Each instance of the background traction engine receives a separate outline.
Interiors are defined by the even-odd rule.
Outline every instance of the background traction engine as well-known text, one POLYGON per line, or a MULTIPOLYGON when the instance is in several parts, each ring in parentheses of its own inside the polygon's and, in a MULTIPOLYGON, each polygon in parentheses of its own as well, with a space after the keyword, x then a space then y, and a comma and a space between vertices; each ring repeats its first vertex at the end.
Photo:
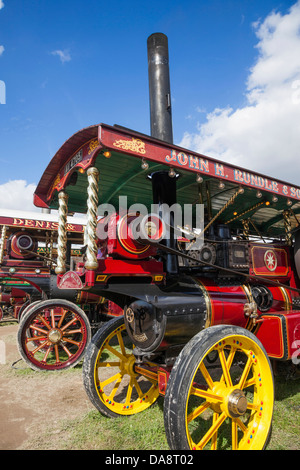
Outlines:
MULTIPOLYGON (((44 248, 41 243, 48 239, 50 230, 42 227, 53 224, 40 219, 36 225, 40 228, 36 230, 16 230, 12 223, 36 223, 23 213, 22 218, 14 216, 7 220, 2 233, 2 260, 0 266, 0 281, 1 285, 0 300, 0 319, 8 314, 19 321, 19 326, 17 338, 18 348, 21 356, 30 367, 36 370, 58 370, 74 366, 82 359, 87 345, 92 335, 99 327, 102 322, 112 315, 118 315, 122 312, 117 306, 101 297, 86 293, 79 293, 77 289, 57 289, 57 276, 54 271, 55 260, 54 237, 53 232, 51 249, 44 248), (51 298, 56 297, 56 306, 52 308, 51 298), (11 226, 7 223, 10 219, 11 226)), ((78 250, 72 250, 71 243, 82 242, 83 226, 79 226, 78 233, 69 234, 68 247, 68 262, 71 266, 78 257, 78 250)), ((57 233, 57 223, 54 224, 55 230, 51 231, 57 233)), ((69 224, 74 228, 76 224, 69 224)))

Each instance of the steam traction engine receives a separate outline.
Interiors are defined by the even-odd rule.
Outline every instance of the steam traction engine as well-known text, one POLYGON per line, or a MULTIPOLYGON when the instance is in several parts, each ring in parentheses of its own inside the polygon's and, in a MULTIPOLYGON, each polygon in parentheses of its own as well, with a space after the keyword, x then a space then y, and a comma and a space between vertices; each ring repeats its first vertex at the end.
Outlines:
MULTIPOLYGON (((56 286, 56 280, 49 280, 54 273, 58 224, 55 216, 45 213, 38 214, 34 212, 7 210, 1 209, 0 218, 1 233, 0 250, 0 276, 1 294, 2 314, 8 314, 19 321, 26 307, 31 303, 35 301, 48 298, 51 293, 51 285, 56 286)), ((75 245, 81 246, 83 242, 84 221, 78 218, 76 223, 69 217, 67 223, 67 251, 68 263, 75 263, 75 259, 80 259, 81 254, 79 249, 74 249, 75 245)))
MULTIPOLYGON (((63 261, 64 245, 63 237, 59 238, 57 274, 58 288, 77 290, 79 295, 104 297, 118 305, 125 314, 104 324, 93 337, 85 355, 83 370, 85 388, 91 401, 100 412, 109 417, 139 413, 155 402, 159 395, 165 395, 164 410, 166 435, 171 449, 218 449, 225 444, 231 449, 262 449, 266 444, 271 426, 274 396, 272 362, 296 370, 300 339, 299 282, 299 229, 300 188, 218 161, 159 140, 118 127, 101 124, 80 130, 64 144, 50 162, 35 192, 34 201, 38 207, 59 209, 59 235, 65 232, 64 214, 68 212, 87 212, 86 259, 72 271, 68 271, 63 261), (179 223, 173 212, 166 209, 175 205, 191 212, 192 224, 179 223), (202 229, 195 231, 192 227, 198 227, 196 207, 204 207, 202 229)), ((56 300, 52 298, 52 308, 56 309, 56 300)))
MULTIPOLYGON (((57 229, 58 225, 55 215, 44 213, 24 212, 2 209, 0 217, 1 231, 0 264, 0 320, 5 316, 10 316, 19 321, 18 346, 22 358, 33 368, 39 370, 54 370, 74 366, 83 356, 86 346, 90 339, 92 331, 98 328, 102 315, 108 313, 108 303, 98 296, 88 296, 80 295, 77 299, 77 291, 58 289, 55 272, 56 260, 57 229), (50 310, 48 306, 50 297, 61 299, 55 310, 50 310), (42 335, 38 333, 46 323, 49 327, 42 335), (80 302, 81 308, 75 304, 80 302)), ((66 217, 65 236, 66 250, 64 254, 64 258, 70 270, 80 263, 82 256, 81 251, 77 248, 83 244, 85 220, 81 218, 66 217)))

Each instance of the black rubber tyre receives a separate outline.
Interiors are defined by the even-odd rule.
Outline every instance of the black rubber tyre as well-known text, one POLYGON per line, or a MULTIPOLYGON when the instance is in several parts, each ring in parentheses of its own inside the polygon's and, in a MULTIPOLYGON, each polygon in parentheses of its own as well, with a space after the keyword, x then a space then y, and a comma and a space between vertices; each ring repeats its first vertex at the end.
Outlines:
POLYGON ((18 317, 18 322, 20 323, 21 320, 24 315, 30 310, 38 304, 42 300, 39 300, 35 301, 26 305, 24 309, 22 307, 20 310, 18 317))
POLYGON ((229 449, 239 450, 244 449, 258 450, 265 448, 271 428, 274 399, 274 385, 272 369, 267 355, 260 341, 249 331, 239 327, 223 325, 217 325, 201 331, 185 346, 176 360, 167 385, 164 407, 164 419, 167 438, 170 448, 174 450, 205 449, 209 448, 214 450, 229 449), (212 364, 205 360, 206 356, 216 351, 218 352, 218 360, 212 364))

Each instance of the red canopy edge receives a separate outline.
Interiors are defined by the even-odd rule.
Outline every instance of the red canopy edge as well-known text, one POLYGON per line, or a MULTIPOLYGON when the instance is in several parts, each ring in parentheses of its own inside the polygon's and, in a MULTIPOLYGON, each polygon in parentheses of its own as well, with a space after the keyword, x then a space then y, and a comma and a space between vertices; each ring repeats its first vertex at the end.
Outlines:
POLYGON ((300 200, 300 187, 288 183, 271 177, 242 168, 172 144, 167 143, 119 126, 111 126, 104 124, 99 124, 82 129, 69 138, 61 147, 51 160, 40 180, 34 195, 34 204, 38 207, 48 207, 53 192, 64 188, 70 175, 75 167, 89 167, 101 148, 122 153, 146 160, 164 164, 175 169, 180 169, 213 178, 268 192, 278 196, 289 198, 298 201, 300 200), (77 162, 75 156, 82 150, 83 152, 77 162))

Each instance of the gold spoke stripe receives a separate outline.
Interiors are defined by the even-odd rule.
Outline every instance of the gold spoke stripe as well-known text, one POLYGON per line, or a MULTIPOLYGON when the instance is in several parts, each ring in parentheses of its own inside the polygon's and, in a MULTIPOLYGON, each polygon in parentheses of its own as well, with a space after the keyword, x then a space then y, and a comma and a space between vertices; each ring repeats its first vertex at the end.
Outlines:
POLYGON ((55 322, 54 309, 51 309, 51 318, 52 328, 55 328, 55 322))
POLYGON ((189 414, 187 417, 187 422, 189 423, 195 419, 203 412, 208 408, 210 407, 211 403, 207 401, 205 403, 198 407, 190 413, 189 414))
POLYGON ((257 405, 253 403, 248 403, 247 405, 247 409, 249 409, 257 411, 260 409, 260 405, 257 405))
POLYGON ((28 343, 34 341, 47 341, 48 338, 47 335, 45 336, 36 336, 28 338, 26 338, 26 343, 28 343))
POLYGON ((241 390, 246 387, 245 386, 246 380, 249 374, 251 368, 252 362, 252 358, 250 357, 248 357, 248 359, 243 371, 242 375, 239 382, 238 387, 241 390))
POLYGON ((221 415, 216 419, 214 419, 214 423, 213 424, 209 430, 203 437, 197 445, 200 449, 204 449, 203 448, 212 438, 218 430, 221 425, 225 420, 226 419, 226 415, 224 411, 223 413, 219 414, 221 415))
POLYGON ((78 333, 82 333, 82 329, 80 328, 81 329, 71 330, 65 331, 64 336, 66 335, 78 333))
POLYGON ((40 345, 35 349, 32 352, 31 350, 31 354, 33 354, 33 355, 37 353, 35 352, 37 352, 44 347, 46 347, 48 344, 49 346, 48 341, 46 341, 40 345))
POLYGON ((237 418, 233 421, 235 421, 241 430, 244 434, 248 431, 248 429, 244 423, 239 419, 241 418, 237 418))
POLYGON ((194 385, 191 389, 191 394, 192 394, 199 397, 206 398, 216 401, 223 401, 223 397, 216 394, 211 391, 207 391, 197 388, 194 387, 194 385))
POLYGON ((47 331, 44 330, 40 327, 32 325, 30 325, 29 328, 35 331, 37 331, 43 334, 47 335, 47 331))
MULTIPOLYGON (((133 383, 135 387, 138 394, 139 398, 143 398, 142 397, 144 394, 141 389, 137 381, 136 377, 133 377, 133 383)), ((148 392, 149 393, 152 388, 153 387, 151 387, 148 392)))
POLYGON ((45 320, 41 314, 40 313, 37 317, 37 319, 39 319, 47 328, 49 331, 51 328, 51 327, 47 321, 45 320))
POLYGON ((100 363, 99 362, 97 366, 100 367, 120 367, 120 362, 114 362, 110 361, 108 362, 104 362, 100 363))
POLYGON ((77 346, 78 347, 79 347, 81 343, 80 341, 78 342, 73 340, 66 337, 63 337, 63 341, 64 341, 77 346))
POLYGON ((61 328, 61 331, 65 331, 69 326, 73 324, 73 323, 78 321, 74 316, 72 320, 71 320, 65 325, 61 328))
POLYGON ((105 386, 106 386, 110 384, 116 380, 121 379, 122 379, 122 374, 120 373, 116 373, 116 374, 110 377, 103 382, 100 382, 102 390, 105 386))
POLYGON ((126 360, 126 356, 123 355, 115 349, 108 344, 107 345, 106 343, 105 348, 114 355, 116 356, 122 361, 126 360))
POLYGON ((244 385, 244 389, 248 387, 252 386, 256 384, 256 380, 255 377, 252 377, 252 378, 246 381, 244 385))
POLYGON ((46 362, 46 361, 51 350, 51 347, 48 347, 48 348, 41 362, 47 363, 46 362))
POLYGON ((72 357, 73 354, 71 353, 65 345, 62 345, 62 346, 64 350, 67 354, 69 358, 72 357))
POLYGON ((55 355, 56 359, 56 363, 59 363, 60 361, 59 357, 59 353, 58 346, 56 345, 54 345, 55 355))
POLYGON ((120 374, 120 377, 118 377, 114 386, 113 389, 108 397, 108 399, 113 400, 114 397, 122 381, 122 377, 123 378, 120 374))
POLYGON ((133 376, 132 378, 131 376, 130 381, 128 385, 126 397, 125 404, 126 406, 130 404, 133 388, 133 376))
POLYGON ((119 331, 118 330, 117 335, 118 340, 121 350, 122 353, 125 357, 126 353, 125 348, 121 332, 119 331))
POLYGON ((205 380, 206 381, 209 388, 213 388, 213 381, 206 367, 203 362, 202 362, 199 367, 200 370, 205 380))
POLYGON ((228 387, 232 387, 232 382, 229 370, 224 352, 223 348, 222 350, 219 350, 219 356, 222 368, 227 386, 228 387))
POLYGON ((232 450, 237 450, 238 448, 238 425, 236 421, 237 420, 232 420, 232 450))
POLYGON ((60 328, 63 321, 66 315, 67 311, 68 310, 64 310, 62 315, 61 316, 61 317, 58 323, 57 327, 60 328))

